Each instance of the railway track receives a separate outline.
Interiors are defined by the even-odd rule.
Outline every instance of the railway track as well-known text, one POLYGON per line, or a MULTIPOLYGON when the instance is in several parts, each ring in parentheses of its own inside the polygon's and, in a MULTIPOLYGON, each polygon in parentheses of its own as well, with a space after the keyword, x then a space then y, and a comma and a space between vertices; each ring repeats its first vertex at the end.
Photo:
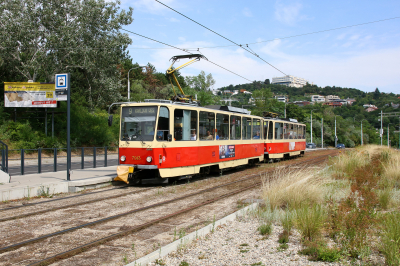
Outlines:
MULTIPOLYGON (((137 213, 174 203, 186 200, 190 198, 207 194, 212 192, 213 196, 202 200, 199 204, 197 199, 192 206, 184 208, 178 208, 178 210, 163 216, 134 226, 126 230, 123 230, 117 233, 105 236, 93 241, 87 241, 85 245, 79 246, 35 262, 29 265, 47 265, 55 261, 69 257, 81 253, 89 248, 144 229, 150 226, 196 209, 220 200, 260 186, 262 181, 258 180, 261 173, 257 173, 238 180, 221 185, 205 189, 200 191, 150 205, 119 214, 110 216, 102 219, 61 230, 7 246, 0 249, 0 254, 10 252, 24 246, 28 246, 41 241, 58 236, 70 233, 79 229, 91 227, 128 216, 137 213), (230 187, 236 188, 242 186, 238 189, 234 189, 227 192, 224 191, 230 187), (217 191, 224 192, 215 197, 217 191)), ((288 168, 296 166, 311 164, 316 164, 325 160, 328 155, 323 155, 309 160, 288 165, 288 168)), ((275 169, 270 169, 262 173, 266 174, 271 173, 275 169)), ((52 211, 50 208, 48 211, 52 211)), ((52 251, 51 253, 56 253, 52 251)), ((18 219, 19 217, 14 218, 18 219)))

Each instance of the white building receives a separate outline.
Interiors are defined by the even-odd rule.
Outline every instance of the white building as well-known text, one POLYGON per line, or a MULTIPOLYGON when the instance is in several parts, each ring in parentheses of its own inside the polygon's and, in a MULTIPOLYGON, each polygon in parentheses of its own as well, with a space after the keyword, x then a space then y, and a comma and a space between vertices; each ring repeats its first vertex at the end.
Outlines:
POLYGON ((311 101, 314 102, 319 102, 317 103, 321 102, 325 102, 325 97, 320 95, 312 95, 311 97, 311 101))
POLYGON ((287 102, 288 100, 286 96, 284 95, 278 95, 273 97, 276 99, 277 99, 278 102, 287 102))
POLYGON ((295 77, 290 75, 287 75, 283 77, 276 77, 272 78, 272 80, 271 84, 285 85, 291 87, 298 87, 296 88, 302 87, 307 84, 308 81, 302 78, 295 77))
POLYGON ((330 95, 326 96, 326 101, 329 102, 337 100, 340 100, 340 97, 335 95, 330 95))

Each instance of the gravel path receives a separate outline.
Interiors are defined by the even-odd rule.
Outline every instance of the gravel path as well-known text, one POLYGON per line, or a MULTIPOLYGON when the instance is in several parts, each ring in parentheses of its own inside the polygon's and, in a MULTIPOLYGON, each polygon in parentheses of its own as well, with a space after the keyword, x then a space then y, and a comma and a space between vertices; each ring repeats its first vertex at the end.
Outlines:
POLYGON ((308 260, 307 256, 299 255, 298 252, 301 248, 300 239, 300 234, 294 229, 288 244, 288 249, 284 250, 279 250, 278 235, 283 231, 283 227, 278 225, 274 225, 271 235, 266 239, 257 231, 259 224, 255 218, 246 217, 242 219, 231 222, 222 227, 217 228, 215 232, 190 244, 179 252, 173 253, 156 263, 148 264, 151 265, 228 265, 311 265, 339 265, 339 263, 313 262, 308 260), (181 264, 184 261, 189 264, 181 264))

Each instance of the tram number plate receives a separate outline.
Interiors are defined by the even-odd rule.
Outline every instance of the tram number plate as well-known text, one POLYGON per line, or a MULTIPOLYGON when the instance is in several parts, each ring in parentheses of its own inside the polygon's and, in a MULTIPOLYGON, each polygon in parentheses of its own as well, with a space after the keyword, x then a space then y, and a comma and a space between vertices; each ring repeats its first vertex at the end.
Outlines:
POLYGON ((235 157, 235 145, 220 145, 219 148, 219 157, 220 159, 231 158, 235 157))

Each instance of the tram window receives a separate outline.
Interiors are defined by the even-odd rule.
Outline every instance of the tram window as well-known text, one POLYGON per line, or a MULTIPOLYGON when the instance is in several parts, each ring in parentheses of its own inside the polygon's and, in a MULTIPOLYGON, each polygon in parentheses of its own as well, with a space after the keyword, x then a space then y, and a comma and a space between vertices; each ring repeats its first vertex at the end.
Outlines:
POLYGON ((200 140, 212 140, 214 139, 215 125, 215 114, 212 112, 207 112, 201 111, 199 115, 199 136, 200 140))
POLYGON ((136 106, 134 107, 123 107, 121 115, 121 140, 130 141, 153 141, 154 139, 156 118, 157 114, 157 106, 136 106))
POLYGON ((264 135, 263 133, 264 139, 267 139, 268 130, 268 126, 269 122, 268 121, 264 121, 264 133, 263 131, 264 135))
POLYGON ((288 135, 289 139, 293 139, 294 137, 294 125, 292 124, 288 124, 289 128, 288 135))
POLYGON ((241 139, 241 118, 237 116, 230 116, 230 130, 231 128, 230 135, 230 139, 241 139))
POLYGON ((272 140, 273 138, 273 129, 274 131, 273 122, 271 121, 269 121, 268 134, 268 139, 272 140))
POLYGON ((293 137, 294 139, 298 139, 298 125, 293 125, 294 129, 293 128, 294 136, 293 137))
POLYGON ((216 140, 228 140, 229 138, 229 115, 223 114, 217 114, 216 117, 216 140))
POLYGON ((306 126, 303 126, 303 139, 307 138, 306 137, 306 126))
POLYGON ((197 126, 197 122, 198 120, 197 115, 197 111, 191 110, 175 109, 174 114, 174 137, 176 141, 194 141, 198 139, 197 126))
POLYGON ((157 128, 156 139, 158 141, 166 141, 168 140, 169 128, 169 110, 167 107, 161 106, 160 108, 158 122, 157 128))
POLYGON ((288 139, 289 136, 288 123, 283 123, 283 133, 284 139, 288 139))
POLYGON ((252 121, 251 123, 251 118, 245 117, 243 117, 242 120, 242 133, 243 139, 251 139, 251 127, 252 121))
POLYGON ((283 139, 283 123, 281 123, 275 122, 275 139, 283 139))
POLYGON ((260 129, 261 131, 260 124, 260 120, 258 119, 253 119, 253 123, 252 125, 253 129, 252 133, 253 131, 253 139, 259 139, 261 138, 260 129))

